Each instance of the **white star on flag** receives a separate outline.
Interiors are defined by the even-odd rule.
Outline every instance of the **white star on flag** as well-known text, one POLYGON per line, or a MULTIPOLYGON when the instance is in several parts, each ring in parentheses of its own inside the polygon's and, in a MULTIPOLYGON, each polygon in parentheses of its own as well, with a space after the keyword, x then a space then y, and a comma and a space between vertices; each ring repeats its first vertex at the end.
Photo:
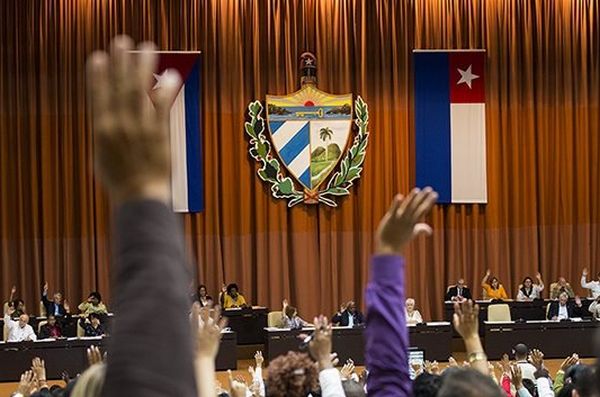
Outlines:
POLYGON ((466 83, 471 90, 472 86, 472 80, 479 78, 481 76, 471 73, 472 65, 468 65, 470 66, 465 70, 461 70, 460 68, 457 68, 457 71, 460 73, 461 77, 457 83, 457 85, 458 85, 462 83, 466 83))
POLYGON ((169 73, 168 69, 165 69, 162 74, 153 73, 154 79, 155 77, 156 82, 152 88, 152 90, 156 90, 162 87, 162 82, 169 74, 169 73))

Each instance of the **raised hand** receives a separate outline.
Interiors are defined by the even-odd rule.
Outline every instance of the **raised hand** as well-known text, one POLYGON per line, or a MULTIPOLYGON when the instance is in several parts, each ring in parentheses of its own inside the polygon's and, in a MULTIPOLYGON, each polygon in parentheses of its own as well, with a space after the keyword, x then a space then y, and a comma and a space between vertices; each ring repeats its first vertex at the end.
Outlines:
POLYGON ((21 376, 18 388, 17 388, 16 392, 21 394, 26 397, 30 396, 31 391, 36 388, 36 379, 33 370, 29 370, 24 372, 21 376))
POLYGON ((561 364, 560 369, 564 372, 565 372, 572 366, 577 364, 579 360, 579 356, 577 354, 573 354, 565 359, 561 364))
POLYGON ((43 291, 44 295, 47 295, 49 289, 49 285, 46 281, 43 287, 43 291))
POLYGON ((221 338, 221 332, 227 323, 227 318, 221 318, 221 312, 218 306, 209 314, 209 318, 200 326, 198 321, 200 312, 198 307, 193 308, 192 315, 192 328, 195 329, 196 341, 196 355, 197 359, 204 358, 214 360, 218 352, 221 338))
POLYGON ((467 339, 478 335, 479 315, 479 307, 476 303, 474 306, 472 300, 461 302, 455 302, 454 305, 455 312, 453 316, 453 325, 457 332, 465 339, 467 339))
POLYGON ((538 370, 542 368, 543 367, 543 363, 544 355, 541 351, 537 349, 533 349, 530 354, 529 359, 530 363, 535 366, 538 370))
POLYGON ((516 364, 510 367, 510 378, 517 391, 523 387, 522 380, 522 372, 520 366, 516 364))
POLYGON ((538 272, 536 275, 536 279, 539 281, 541 281, 542 277, 541 278, 541 273, 538 272))
POLYGON ((11 291, 11 297, 12 297, 16 294, 17 290, 17 287, 16 286, 12 286, 11 291))
POLYGON ((320 369, 321 370, 333 367, 330 357, 332 349, 332 335, 331 324, 329 324, 327 318, 323 316, 314 317, 314 324, 315 328, 314 335, 309 344, 309 352, 318 364, 320 369))
POLYGON ((352 359, 348 359, 347 361, 340 371, 340 373, 342 380, 346 379, 350 379, 355 370, 355 366, 353 361, 352 359))
POLYGON ((491 274, 491 270, 489 269, 487 269, 485 274, 486 278, 490 278, 489 277, 491 274))
POLYGON ((588 274, 588 269, 586 268, 584 268, 582 272, 582 276, 586 277, 588 274))
POLYGON ((37 381, 38 389, 45 387, 47 387, 46 380, 46 373, 45 362, 36 356, 32 361, 32 365, 31 369, 37 381))
POLYGON ((417 189, 413 189, 406 199, 401 195, 396 196, 387 212, 382 219, 379 224, 376 235, 376 249, 378 254, 399 254, 407 243, 414 237, 420 234, 431 234, 432 230, 430 226, 419 221, 430 212, 438 197, 437 193, 428 187, 422 190, 417 189))
POLYGON ((423 371, 423 367, 420 361, 412 361, 410 364, 412 368, 416 375, 416 376, 420 375, 423 371))
POLYGON ((93 345, 87 349, 87 353, 88 365, 91 366, 95 364, 100 363, 103 361, 103 357, 101 352, 99 348, 93 345))
POLYGON ((575 304, 578 306, 582 306, 582 302, 580 297, 579 296, 575 296, 575 304))
POLYGON ((262 366, 264 362, 264 358, 262 352, 263 351, 257 351, 254 356, 257 368, 262 366))
POLYGON ((503 373, 508 374, 510 374, 511 369, 511 365, 510 360, 508 354, 503 354, 501 359, 498 364, 499 364, 499 368, 501 369, 503 373))
POLYGON ((283 310, 285 313, 285 309, 289 306, 289 304, 287 299, 283 299, 282 304, 283 310))
POLYGON ((234 379, 232 372, 228 370, 229 383, 230 387, 230 393, 232 397, 246 397, 247 389, 247 385, 244 379, 238 376, 234 379))
POLYGON ((115 200, 120 202, 133 198, 150 198, 168 202, 170 198, 170 177, 169 114, 172 101, 181 86, 181 79, 176 71, 168 70, 161 80, 160 87, 153 96, 154 108, 147 94, 152 87, 153 77, 157 63, 157 56, 154 45, 150 43, 143 43, 138 47, 139 53, 133 55, 134 44, 131 38, 124 36, 117 36, 111 43, 109 53, 98 51, 92 54, 88 61, 88 79, 89 95, 92 106, 92 119, 95 137, 95 164, 96 172, 115 200))
POLYGON ((70 306, 67 300, 65 299, 63 303, 64 308, 66 313, 70 313, 70 306))
POLYGON ((448 360, 448 367, 458 367, 458 364, 456 360, 453 356, 450 356, 448 360))

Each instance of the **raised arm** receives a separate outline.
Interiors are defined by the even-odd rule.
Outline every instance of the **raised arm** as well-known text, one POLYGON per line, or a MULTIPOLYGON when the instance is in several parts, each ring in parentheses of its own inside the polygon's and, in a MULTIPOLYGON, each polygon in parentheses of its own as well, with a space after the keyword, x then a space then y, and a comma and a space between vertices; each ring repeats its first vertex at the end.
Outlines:
POLYGON ((541 274, 539 272, 536 274, 537 284, 539 291, 543 291, 545 287, 544 282, 543 282, 541 274))
POLYGON ((404 260, 400 255, 403 249, 414 236, 422 233, 431 234, 431 228, 427 225, 419 222, 421 218, 429 213, 437 198, 437 193, 428 188, 421 191, 414 189, 407 198, 397 196, 379 225, 376 238, 376 255, 372 258, 370 279, 366 292, 367 311, 365 336, 366 342, 366 364, 369 374, 367 381, 367 389, 371 395, 409 396, 411 392, 411 382, 409 374, 407 349, 409 345, 405 314, 404 269, 404 260))
POLYGON ((491 274, 490 268, 489 270, 488 268, 481 282, 481 286, 488 285, 488 280, 491 274))
POLYGON ((161 81, 161 87, 154 91, 154 106, 151 105, 146 93, 150 91, 157 61, 154 44, 143 44, 138 47, 139 53, 133 54, 133 42, 129 37, 121 36, 114 39, 110 46, 110 53, 95 52, 88 61, 88 74, 95 141, 95 156, 96 174, 101 179, 117 209, 115 216, 115 262, 112 272, 114 279, 115 314, 118 318, 112 329, 111 352, 108 357, 103 396, 110 397, 141 395, 151 397, 174 395, 185 397, 196 396, 193 360, 193 349, 187 308, 191 305, 186 292, 190 277, 186 264, 181 224, 170 209, 170 155, 168 131, 170 105, 181 84, 177 72, 167 71, 161 81))
POLYGON ((581 281, 581 286, 582 288, 586 288, 588 289, 592 287, 592 282, 587 282, 587 278, 588 272, 587 268, 584 268, 582 272, 581 281))
POLYGON ((17 290, 16 286, 12 286, 9 297, 7 302, 9 303, 13 302, 15 295, 17 291, 17 290))

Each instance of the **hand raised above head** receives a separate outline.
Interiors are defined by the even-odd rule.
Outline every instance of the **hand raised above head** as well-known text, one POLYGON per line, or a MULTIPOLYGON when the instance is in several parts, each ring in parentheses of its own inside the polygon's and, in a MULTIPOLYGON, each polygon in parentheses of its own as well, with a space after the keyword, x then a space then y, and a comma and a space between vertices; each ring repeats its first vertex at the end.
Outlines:
POLYGON ((391 205, 379 224, 376 235, 377 254, 399 254, 407 243, 414 237, 420 234, 431 234, 432 231, 430 226, 421 222, 422 218, 429 214, 438 197, 437 193, 428 187, 422 190, 417 189, 413 189, 409 195, 405 198, 401 195, 397 195, 394 199, 391 205))
POLYGON ((151 198, 166 202, 170 200, 170 151, 168 131, 171 102, 182 84, 177 71, 168 70, 164 75, 154 97, 154 107, 147 93, 152 89, 153 77, 157 63, 157 55, 153 43, 143 43, 137 48, 140 52, 132 53, 134 46, 132 39, 126 36, 118 36, 111 41, 109 53, 98 51, 89 56, 87 73, 88 79, 89 97, 91 101, 94 132, 95 164, 96 172, 113 197, 118 201, 123 201, 133 198, 151 198))

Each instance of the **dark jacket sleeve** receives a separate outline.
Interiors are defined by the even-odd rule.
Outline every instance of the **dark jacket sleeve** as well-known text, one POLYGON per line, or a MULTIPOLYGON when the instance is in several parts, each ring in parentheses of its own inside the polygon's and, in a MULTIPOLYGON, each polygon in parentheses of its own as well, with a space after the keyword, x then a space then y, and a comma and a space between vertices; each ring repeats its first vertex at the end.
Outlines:
POLYGON ((468 300, 468 299, 472 299, 472 296, 469 288, 464 288, 463 295, 464 298, 468 300))
POLYGON ((556 302, 551 302, 550 305, 547 316, 547 319, 551 320, 554 317, 558 315, 558 303, 556 302))
POLYGON ((133 396, 155 397, 162 396, 196 397, 193 363, 193 349, 189 320, 187 314, 190 304, 187 293, 190 275, 185 263, 182 227, 171 210, 161 203, 153 201, 138 201, 124 204, 118 211, 116 217, 116 245, 113 270, 114 282, 114 308, 115 316, 109 348, 106 377, 102 395, 106 397, 133 396))
POLYGON ((456 288, 454 287, 450 287, 452 288, 448 288, 445 295, 445 301, 449 301, 452 300, 453 297, 456 296, 456 288))

